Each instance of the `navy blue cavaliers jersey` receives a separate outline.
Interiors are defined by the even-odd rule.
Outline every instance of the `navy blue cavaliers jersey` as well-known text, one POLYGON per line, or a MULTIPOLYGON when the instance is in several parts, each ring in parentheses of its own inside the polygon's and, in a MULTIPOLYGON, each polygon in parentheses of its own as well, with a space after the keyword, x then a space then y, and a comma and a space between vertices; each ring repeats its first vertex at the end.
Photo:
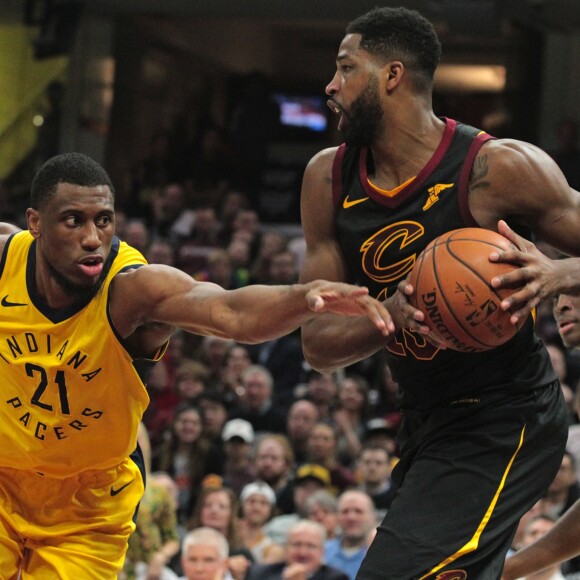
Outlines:
MULTIPOLYGON (((486 133, 446 118, 446 127, 440 144, 431 159, 416 177, 393 192, 380 192, 368 182, 368 174, 372 172, 372 154, 369 148, 353 149, 342 145, 337 151, 333 168, 333 183, 337 236, 352 281, 367 286, 373 296, 383 299, 393 294, 399 282, 407 277, 421 251, 436 237, 453 229, 478 226, 468 208, 468 184, 473 162, 481 146, 491 137, 486 133)), ((466 399, 485 390, 506 387, 519 392, 535 388, 556 380, 546 350, 534 333, 531 315, 518 333, 506 345, 481 353, 464 353, 438 349, 430 344, 419 334, 404 329, 387 348, 391 368, 400 385, 400 404, 403 409, 427 410, 435 405, 466 399)))

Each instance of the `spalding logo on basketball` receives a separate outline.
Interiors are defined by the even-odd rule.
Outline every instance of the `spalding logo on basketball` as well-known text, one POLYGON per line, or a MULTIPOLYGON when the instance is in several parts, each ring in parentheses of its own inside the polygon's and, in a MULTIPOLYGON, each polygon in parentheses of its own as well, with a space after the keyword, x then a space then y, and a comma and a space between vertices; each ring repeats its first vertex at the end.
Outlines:
POLYGON ((514 291, 507 289, 493 289, 490 284, 492 277, 510 272, 519 266, 509 264, 489 262, 489 256, 493 251, 511 248, 511 242, 498 233, 483 228, 463 228, 445 233, 432 241, 418 257, 409 279, 415 290, 410 303, 426 314, 426 322, 448 348, 464 352, 476 352, 488 350, 507 342, 520 328, 509 322, 510 312, 500 309, 501 300, 514 291))

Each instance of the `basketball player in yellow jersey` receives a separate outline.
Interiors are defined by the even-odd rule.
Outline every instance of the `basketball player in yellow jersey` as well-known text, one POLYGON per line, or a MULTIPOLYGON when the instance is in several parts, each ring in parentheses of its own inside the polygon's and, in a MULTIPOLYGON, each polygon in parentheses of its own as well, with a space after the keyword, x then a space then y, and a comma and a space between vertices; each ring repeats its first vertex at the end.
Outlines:
MULTIPOLYGON (((228 292, 211 283, 199 283, 177 269, 160 265, 146 265, 142 255, 114 237, 114 188, 102 167, 86 156, 73 153, 52 158, 41 167, 32 184, 31 207, 26 213, 28 231, 0 234, 0 574, 3 579, 113 580, 122 567, 127 541, 134 528, 133 517, 144 488, 143 471, 136 441, 138 426, 149 399, 140 373, 161 356, 171 334, 177 327, 202 335, 210 334, 252 344, 286 334, 321 312, 368 317, 384 335, 394 330, 388 312, 361 287, 321 281, 291 286, 254 286, 228 292)), ((10 226, 3 224, 0 232, 10 232, 10 226)))

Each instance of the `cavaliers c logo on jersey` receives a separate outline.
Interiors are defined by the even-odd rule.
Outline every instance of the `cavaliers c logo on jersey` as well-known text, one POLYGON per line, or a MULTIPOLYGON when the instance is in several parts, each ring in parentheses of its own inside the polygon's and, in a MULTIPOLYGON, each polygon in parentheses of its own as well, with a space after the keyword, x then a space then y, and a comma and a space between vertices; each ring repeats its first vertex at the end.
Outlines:
POLYGON ((448 184, 437 184, 429 188, 428 189, 428 198, 425 204, 422 209, 425 211, 427 210, 439 201, 439 197, 440 193, 446 189, 453 187, 454 183, 448 184))
POLYGON ((376 282, 387 284, 404 278, 411 270, 416 260, 416 253, 403 254, 402 250, 424 234, 424 228, 420 223, 413 221, 401 221, 389 225, 375 233, 362 244, 360 248, 362 255, 362 268, 366 275, 376 282))

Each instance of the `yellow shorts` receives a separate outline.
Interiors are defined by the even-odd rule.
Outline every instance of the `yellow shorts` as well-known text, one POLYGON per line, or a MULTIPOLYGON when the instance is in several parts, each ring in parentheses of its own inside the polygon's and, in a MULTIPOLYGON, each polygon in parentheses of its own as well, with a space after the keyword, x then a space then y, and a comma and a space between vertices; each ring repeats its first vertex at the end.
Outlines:
POLYGON ((97 580, 115 580, 123 565, 129 537, 135 528, 134 517, 144 490, 144 475, 140 464, 129 458, 109 470, 87 471, 66 479, 56 479, 29 471, 0 468, 0 570, 2 580, 22 579, 97 580))

